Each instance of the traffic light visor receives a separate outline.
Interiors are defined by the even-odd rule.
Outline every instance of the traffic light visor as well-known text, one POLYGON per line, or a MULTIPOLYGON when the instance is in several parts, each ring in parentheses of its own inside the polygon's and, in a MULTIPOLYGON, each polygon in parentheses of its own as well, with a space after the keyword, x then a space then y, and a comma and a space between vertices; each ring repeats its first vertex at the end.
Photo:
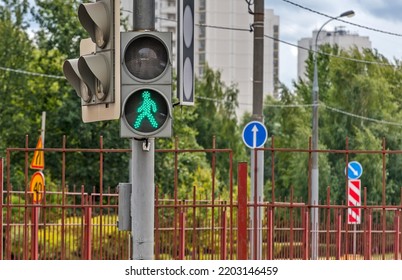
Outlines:
POLYGON ((104 48, 109 40, 110 34, 110 24, 111 20, 109 16, 108 7, 105 2, 100 2, 80 4, 78 11, 78 16, 80 21, 82 25, 88 32, 93 42, 97 44, 97 47, 104 48))

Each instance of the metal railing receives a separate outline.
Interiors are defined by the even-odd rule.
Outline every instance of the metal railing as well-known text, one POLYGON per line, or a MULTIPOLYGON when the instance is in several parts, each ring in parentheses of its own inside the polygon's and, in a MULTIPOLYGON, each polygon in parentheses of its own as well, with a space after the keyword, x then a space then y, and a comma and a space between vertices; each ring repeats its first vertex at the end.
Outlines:
MULTIPOLYGON (((256 259, 252 252, 261 247, 261 259, 309 259, 311 253, 310 202, 295 198, 292 186, 286 198, 276 197, 276 176, 271 177, 271 196, 260 203, 248 196, 251 187, 248 183, 248 163, 239 163, 237 167, 237 178, 233 181, 232 151, 228 149, 184 150, 178 148, 176 144, 174 149, 156 151, 173 154, 175 167, 172 197, 167 197, 160 187, 156 186, 155 199, 155 259, 256 259), (178 172, 177 165, 181 153, 211 153, 211 178, 209 195, 202 198, 198 186, 191 186, 186 198, 179 198, 177 180, 178 172), (224 200, 216 195, 216 168, 214 158, 218 152, 229 157, 229 169, 227 190, 230 195, 224 200), (262 209, 261 227, 257 228, 258 223, 251 221, 250 212, 262 209), (261 241, 250 236, 261 231, 261 241), (252 245, 249 239, 256 240, 252 245)), ((103 188, 103 153, 125 153, 131 151, 123 149, 103 149, 101 140, 100 149, 68 149, 64 146, 56 149, 44 148, 45 153, 61 153, 61 183, 57 191, 44 190, 43 199, 39 204, 32 203, 33 193, 28 190, 15 190, 10 182, 11 168, 10 153, 21 153, 25 154, 25 164, 20 168, 25 174, 25 186, 28 181, 28 154, 33 152, 35 148, 8 148, 6 161, 0 160, 0 259, 130 259, 130 233, 117 230, 118 195, 115 188, 103 188), (66 153, 99 153, 100 179, 98 187, 89 192, 83 187, 67 186, 64 179, 66 167, 65 157, 66 153)), ((384 198, 380 205, 369 205, 366 191, 363 187, 362 202, 360 208, 361 224, 349 224, 347 218, 349 205, 331 203, 331 187, 327 187, 325 201, 318 204, 319 216, 319 259, 401 259, 402 247, 402 205, 387 205, 384 198)), ((312 149, 288 149, 272 147, 264 149, 271 159, 271 168, 274 175, 277 162, 275 158, 278 153, 303 153, 310 156, 312 149)), ((379 153, 384 158, 391 153, 396 154, 402 151, 389 151, 384 148, 380 151, 318 151, 322 153, 337 153, 345 156, 345 163, 351 153, 379 153)), ((385 181, 381 192, 385 196, 385 181)), ((384 163, 382 173, 386 172, 384 163)))

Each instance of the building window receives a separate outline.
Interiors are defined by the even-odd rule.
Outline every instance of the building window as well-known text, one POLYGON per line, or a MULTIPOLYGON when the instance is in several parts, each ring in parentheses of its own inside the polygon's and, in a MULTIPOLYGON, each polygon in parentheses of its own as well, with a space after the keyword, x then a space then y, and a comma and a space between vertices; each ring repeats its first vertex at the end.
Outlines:
POLYGON ((199 20, 200 23, 205 23, 206 21, 206 17, 205 13, 200 13, 199 20))
POLYGON ((201 26, 200 29, 199 36, 200 40, 201 38, 205 38, 205 27, 201 26))
POLYGON ((201 11, 205 11, 206 7, 206 1, 204 0, 199 0, 199 10, 201 11))
POLYGON ((205 40, 199 40, 199 49, 198 47, 199 51, 205 51, 205 40))
POLYGON ((205 64, 205 53, 200 53, 199 56, 199 64, 201 65, 205 64))
POLYGON ((169 20, 176 20, 176 15, 174 14, 169 14, 167 15, 169 20))

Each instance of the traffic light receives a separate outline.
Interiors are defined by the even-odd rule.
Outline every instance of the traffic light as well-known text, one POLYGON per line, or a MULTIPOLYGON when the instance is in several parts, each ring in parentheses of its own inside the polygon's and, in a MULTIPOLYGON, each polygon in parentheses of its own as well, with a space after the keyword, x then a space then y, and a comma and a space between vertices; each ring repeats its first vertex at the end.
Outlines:
POLYGON ((119 63, 120 55, 120 0, 99 0, 92 3, 80 4, 78 10, 78 17, 82 25, 89 35, 90 39, 81 40, 80 45, 80 57, 75 59, 65 60, 63 67, 64 75, 76 91, 81 100, 82 116, 83 122, 91 122, 116 119, 120 118, 120 67, 119 63))
POLYGON ((195 93, 194 84, 195 75, 194 72, 194 0, 178 0, 178 30, 179 30, 177 38, 178 43, 177 70, 177 86, 178 92, 177 96, 180 102, 180 105, 193 106, 195 93))
POLYGON ((122 98, 121 137, 138 138, 148 138, 171 137, 172 133, 172 73, 171 58, 172 36, 170 32, 155 32, 147 31, 145 32, 129 32, 121 33, 121 90, 122 98))

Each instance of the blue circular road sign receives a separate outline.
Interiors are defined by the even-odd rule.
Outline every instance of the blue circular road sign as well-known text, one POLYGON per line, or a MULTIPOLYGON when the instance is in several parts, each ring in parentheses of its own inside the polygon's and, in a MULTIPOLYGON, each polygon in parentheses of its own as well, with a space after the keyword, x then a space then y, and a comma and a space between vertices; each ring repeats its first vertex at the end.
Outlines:
MULTIPOLYGON (((357 179, 358 179, 361 177, 363 170, 362 166, 359 162, 355 161, 352 161, 348 163, 348 171, 347 169, 348 179, 352 180, 357 179)), ((346 173, 346 167, 345 169, 345 175, 346 173)))
POLYGON ((266 128, 263 123, 262 123, 258 121, 251 121, 244 127, 242 135, 243 141, 247 147, 252 148, 250 149, 258 148, 262 147, 265 143, 267 139, 268 135, 268 133, 266 128))

